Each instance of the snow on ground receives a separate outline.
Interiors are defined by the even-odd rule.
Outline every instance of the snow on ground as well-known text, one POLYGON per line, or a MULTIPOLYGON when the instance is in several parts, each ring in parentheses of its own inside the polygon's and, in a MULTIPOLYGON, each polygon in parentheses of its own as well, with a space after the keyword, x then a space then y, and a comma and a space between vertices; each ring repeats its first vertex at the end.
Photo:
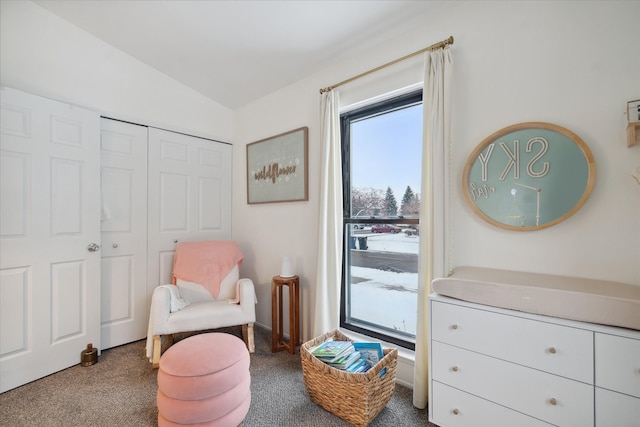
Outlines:
MULTIPOLYGON (((352 298, 351 303, 351 317, 375 323, 404 332, 412 334, 416 334, 417 310, 417 288, 418 282, 417 273, 398 273, 362 267, 351 267, 352 278, 365 279, 351 285, 352 298)), ((397 234, 378 234, 368 235, 368 250, 418 254, 419 236, 407 236, 403 233, 397 234)))
POLYGON ((407 236, 403 233, 398 233, 394 234, 390 233, 379 234, 377 233, 367 234, 368 250, 377 251, 383 251, 405 253, 418 254, 419 236, 407 236))

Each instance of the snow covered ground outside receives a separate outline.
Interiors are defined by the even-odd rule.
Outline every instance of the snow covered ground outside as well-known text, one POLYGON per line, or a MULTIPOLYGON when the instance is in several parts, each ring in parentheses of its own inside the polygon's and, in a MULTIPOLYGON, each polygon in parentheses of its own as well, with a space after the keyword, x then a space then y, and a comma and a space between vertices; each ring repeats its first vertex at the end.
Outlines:
MULTIPOLYGON (((369 268, 351 267, 352 282, 351 289, 352 295, 351 315, 355 318, 368 321, 401 331, 415 335, 416 331, 417 311, 417 293, 418 277, 417 273, 398 273, 369 268)), ((386 233, 384 234, 368 235, 368 251, 372 252, 381 251, 414 254, 418 254, 419 236, 407 236, 403 233, 394 234, 386 233)))

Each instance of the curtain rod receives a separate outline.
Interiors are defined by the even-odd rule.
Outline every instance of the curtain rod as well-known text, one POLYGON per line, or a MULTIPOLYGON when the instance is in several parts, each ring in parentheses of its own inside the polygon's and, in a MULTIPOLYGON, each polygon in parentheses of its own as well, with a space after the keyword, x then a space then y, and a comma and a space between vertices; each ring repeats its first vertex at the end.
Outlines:
POLYGON ((375 68, 343 81, 328 87, 320 89, 320 94, 330 91, 338 87, 378 71, 382 69, 400 62, 425 52, 430 51, 436 50, 454 44, 454 39, 452 35, 448 39, 441 41, 416 52, 409 54, 405 56, 382 65, 375 68))

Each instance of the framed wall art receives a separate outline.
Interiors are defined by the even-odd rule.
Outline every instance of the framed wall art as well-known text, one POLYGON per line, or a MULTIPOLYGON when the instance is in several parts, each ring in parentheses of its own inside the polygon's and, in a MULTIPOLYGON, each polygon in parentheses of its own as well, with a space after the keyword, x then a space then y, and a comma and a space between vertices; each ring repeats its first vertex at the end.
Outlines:
POLYGON ((627 113, 628 123, 631 124, 636 123, 640 123, 640 100, 635 100, 627 103, 627 113))
POLYGON ((635 100, 627 103, 627 117, 628 121, 627 130, 627 146, 630 147, 640 142, 640 100, 635 100))
POLYGON ((303 127, 288 132, 248 144, 246 148, 247 180, 247 204, 253 204, 279 202, 308 201, 308 127, 303 127))

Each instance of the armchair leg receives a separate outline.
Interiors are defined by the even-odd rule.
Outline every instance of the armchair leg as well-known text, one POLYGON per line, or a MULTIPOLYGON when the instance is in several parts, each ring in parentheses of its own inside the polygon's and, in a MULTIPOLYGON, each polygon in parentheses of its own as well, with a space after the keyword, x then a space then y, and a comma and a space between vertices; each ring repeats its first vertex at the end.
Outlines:
POLYGON ((153 338, 153 343, 152 364, 152 368, 155 369, 159 368, 159 364, 161 352, 161 336, 159 335, 154 335, 153 338))
POLYGON ((242 331, 243 337, 248 349, 249 353, 251 354, 255 353, 254 334, 254 324, 252 323, 248 323, 250 324, 246 324, 242 325, 242 331))
MULTIPOLYGON (((159 363, 162 352, 162 335, 154 335, 153 338, 152 364, 152 368, 155 369, 159 368, 159 363)), ((166 334, 165 337, 165 342, 166 348, 170 347, 174 342, 174 334, 166 334)))

